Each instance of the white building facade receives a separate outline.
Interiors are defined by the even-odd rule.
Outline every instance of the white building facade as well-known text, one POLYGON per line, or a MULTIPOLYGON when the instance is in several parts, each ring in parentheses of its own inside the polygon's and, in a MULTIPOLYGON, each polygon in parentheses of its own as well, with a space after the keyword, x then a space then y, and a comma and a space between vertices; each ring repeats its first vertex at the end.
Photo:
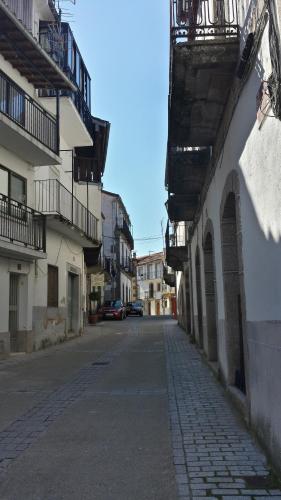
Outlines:
POLYGON ((280 42, 275 45, 272 40, 280 40, 280 2, 270 2, 237 0, 237 15, 229 16, 230 2, 224 2, 225 9, 221 10, 220 29, 216 31, 214 17, 209 37, 201 38, 199 17, 193 18, 193 32, 185 25, 185 40, 178 36, 180 20, 176 13, 173 20, 171 53, 174 62, 171 77, 170 127, 166 182, 169 191, 168 212, 176 237, 178 225, 184 222, 187 228, 186 242, 182 245, 174 245, 169 236, 166 244, 168 260, 177 274, 177 293, 181 298, 181 323, 196 341, 243 412, 265 446, 276 466, 281 469, 281 407, 280 403, 281 355, 280 214, 280 146, 281 141, 280 82, 276 58, 280 58, 280 42), (180 65, 188 65, 185 89, 192 88, 188 108, 184 106, 185 91, 179 73, 180 65), (178 262, 172 261, 173 246, 176 247, 178 262), (200 72, 194 67, 202 56, 200 72), (183 107, 180 119, 178 109, 181 102, 183 107))
POLYGON ((167 284, 164 279, 164 252, 158 252, 135 259, 136 273, 137 299, 143 300, 144 308, 144 315, 154 316, 169 315, 175 314, 175 289, 167 284))
POLYGON ((90 79, 71 31, 67 23, 61 23, 53 1, 30 0, 23 4, 9 0, 0 0, 0 19, 8 28, 1 33, 3 41, 0 45, 0 265, 1 272, 0 331, 0 353, 5 356, 12 351, 31 351, 65 339, 69 335, 77 335, 83 331, 86 312, 86 270, 84 249, 96 249, 101 247, 101 196, 100 179, 104 165, 94 170, 93 164, 97 165, 97 151, 94 147, 94 139, 98 134, 98 125, 92 117, 90 110, 90 79), (52 52, 49 48, 55 46, 52 27, 58 24, 67 36, 69 46, 61 51, 52 52), (76 81, 68 67, 71 50, 76 64, 81 70, 81 81, 76 81), (9 37, 13 38, 13 51, 10 45, 9 37), (82 87, 88 90, 81 95, 82 87))
POLYGON ((120 195, 103 190, 102 193, 102 213, 104 218, 103 223, 103 253, 107 269, 107 280, 104 290, 104 300, 120 299, 125 303, 132 300, 132 283, 134 272, 132 257, 132 252, 134 247, 134 243, 130 218, 120 195))

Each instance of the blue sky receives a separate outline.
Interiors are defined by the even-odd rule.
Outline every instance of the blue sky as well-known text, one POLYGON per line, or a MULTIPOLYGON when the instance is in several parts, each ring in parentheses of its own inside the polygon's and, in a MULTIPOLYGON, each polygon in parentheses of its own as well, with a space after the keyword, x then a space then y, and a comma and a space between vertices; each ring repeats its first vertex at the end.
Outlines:
MULTIPOLYGON (((135 238, 161 236, 161 219, 165 229, 167 217, 166 210, 164 206, 167 196, 164 186, 164 180, 167 134, 168 70, 169 60, 169 0, 77 0, 75 7, 66 1, 61 2, 62 8, 72 12, 74 16, 69 19, 77 42, 92 78, 92 113, 111 122, 111 131, 106 169, 103 179, 105 189, 116 192, 120 194, 131 218, 135 238)), ((145 242, 135 241, 135 247, 138 255, 161 250, 163 246, 162 238, 145 242)))

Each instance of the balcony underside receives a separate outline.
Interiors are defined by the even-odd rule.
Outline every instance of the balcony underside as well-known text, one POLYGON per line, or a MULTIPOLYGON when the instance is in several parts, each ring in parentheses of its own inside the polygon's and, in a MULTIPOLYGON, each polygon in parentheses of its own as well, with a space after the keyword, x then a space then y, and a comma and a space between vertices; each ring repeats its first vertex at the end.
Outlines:
POLYGON ((239 40, 235 38, 224 38, 214 40, 203 40, 174 44, 172 50, 172 69, 171 98, 169 124, 169 141, 171 145, 180 146, 209 146, 214 144, 232 83, 234 73, 239 57, 239 40))
POLYGON ((183 271, 183 263, 187 261, 188 259, 188 247, 186 246, 175 247, 177 246, 173 247, 170 247, 166 249, 166 257, 167 265, 173 269, 175 271, 183 271))
POLYGON ((39 259, 44 259, 48 256, 46 253, 27 246, 23 244, 18 243, 14 243, 6 239, 0 237, 0 256, 6 257, 10 259, 14 259, 24 261, 28 261, 30 262, 39 259))
POLYGON ((95 273, 99 272, 103 269, 100 257, 101 245, 100 245, 93 248, 84 248, 84 257, 85 263, 88 269, 88 273, 95 273))
POLYGON ((12 152, 21 157, 25 161, 34 166, 56 165, 61 163, 60 158, 47 147, 45 146, 39 141, 14 122, 7 116, 0 112, 0 145, 12 152))
POLYGON ((42 48, 38 42, 33 36, 17 18, 7 6, 0 0, 0 31, 1 35, 0 42, 0 52, 6 60, 24 76, 31 83, 37 88, 55 88, 71 90, 75 91, 75 87, 63 72, 46 53, 42 48))
MULTIPOLYGON (((72 147, 76 147, 80 146, 82 147, 89 146, 93 146, 93 140, 85 125, 72 100, 70 97, 60 97, 61 116, 61 120, 60 124, 61 130, 61 134, 63 138, 68 145, 72 147)), ((43 107, 47 109, 51 113, 56 114, 56 101, 55 97, 40 97, 39 100, 43 107)))
POLYGON ((100 241, 91 239, 92 238, 87 237, 85 233, 81 230, 80 230, 69 221, 62 216, 55 214, 46 214, 46 219, 47 227, 57 232, 62 236, 77 243, 79 245, 84 248, 92 248, 100 246, 100 241))
POLYGON ((199 200, 199 195, 193 194, 191 195, 186 194, 182 195, 174 195, 169 198, 166 205, 169 218, 171 222, 192 221, 196 212, 199 200))
POLYGON ((199 194, 205 181, 206 172, 209 163, 210 155, 209 149, 204 149, 206 150, 200 151, 170 152, 168 156, 166 184, 170 193, 179 194, 199 194))
POLYGON ((176 278, 174 273, 165 272, 164 270, 164 274, 163 277, 164 281, 167 285, 171 287, 175 287, 176 285, 176 278))

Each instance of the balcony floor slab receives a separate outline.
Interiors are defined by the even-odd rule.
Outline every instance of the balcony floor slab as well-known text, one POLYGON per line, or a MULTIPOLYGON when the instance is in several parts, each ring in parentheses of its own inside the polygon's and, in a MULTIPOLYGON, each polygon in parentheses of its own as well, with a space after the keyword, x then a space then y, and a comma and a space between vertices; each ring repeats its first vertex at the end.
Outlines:
POLYGON ((17 155, 20 155, 21 159, 34 166, 56 165, 61 164, 61 160, 58 155, 57 155, 32 136, 22 128, 14 122, 7 116, 0 112, 0 145, 17 155))
POLYGON ((39 259, 47 259, 47 254, 41 251, 36 250, 28 247, 5 240, 0 238, 0 256, 7 257, 14 259, 26 261, 31 261, 39 259))

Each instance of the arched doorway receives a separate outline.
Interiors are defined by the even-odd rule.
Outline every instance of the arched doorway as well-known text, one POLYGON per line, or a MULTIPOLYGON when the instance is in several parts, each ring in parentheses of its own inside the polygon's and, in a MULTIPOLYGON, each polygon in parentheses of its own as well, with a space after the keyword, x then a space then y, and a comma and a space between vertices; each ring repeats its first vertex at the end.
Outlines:
POLYGON ((201 277, 201 268, 200 259, 199 248, 197 248, 196 253, 195 268, 196 266, 196 285, 197 303, 198 325, 198 338, 199 346, 202 350, 203 348, 203 320, 202 299, 201 277))
POLYGON ((241 299, 242 295, 241 290, 241 281, 238 252, 238 236, 236 202, 236 197, 234 192, 230 192, 227 196, 222 211, 221 227, 222 243, 222 254, 223 270, 224 292, 225 316, 227 354, 228 362, 228 382, 236 387, 244 393, 246 393, 244 352, 243 325, 241 299))
POLYGON ((207 329, 207 356, 210 361, 217 361, 218 357, 217 334, 216 305, 216 289, 215 272, 214 261, 213 240, 211 232, 208 232, 205 238, 204 245, 204 262, 205 284, 206 315, 207 329))

